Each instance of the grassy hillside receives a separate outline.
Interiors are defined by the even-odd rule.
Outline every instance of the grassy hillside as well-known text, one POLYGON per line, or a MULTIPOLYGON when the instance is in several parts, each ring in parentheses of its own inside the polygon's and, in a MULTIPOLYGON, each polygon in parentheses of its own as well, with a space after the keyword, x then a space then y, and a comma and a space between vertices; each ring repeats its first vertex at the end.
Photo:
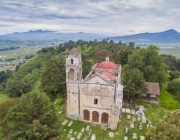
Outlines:
POLYGON ((169 110, 174 110, 180 107, 180 101, 176 99, 175 98, 174 96, 166 91, 166 86, 164 85, 161 90, 160 99, 161 107, 162 107, 169 110))
POLYGON ((0 93, 0 104, 4 102, 10 98, 5 94, 1 92, 0 93))
POLYGON ((36 85, 40 79, 39 79, 41 76, 41 74, 43 70, 45 63, 49 58, 50 60, 51 55, 47 54, 49 53, 45 53, 43 54, 39 54, 34 57, 20 67, 19 70, 15 71, 10 79, 8 80, 7 87, 8 89, 9 84, 14 83, 12 82, 16 82, 19 81, 17 82, 27 81, 32 87, 36 87, 36 85))

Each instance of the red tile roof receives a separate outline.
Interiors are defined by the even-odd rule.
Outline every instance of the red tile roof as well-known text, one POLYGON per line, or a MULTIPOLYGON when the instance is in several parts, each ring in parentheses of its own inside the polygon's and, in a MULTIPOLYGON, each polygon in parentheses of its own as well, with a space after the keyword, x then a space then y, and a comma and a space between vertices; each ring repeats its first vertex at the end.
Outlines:
POLYGON ((105 71, 101 71, 100 73, 99 71, 99 76, 100 74, 101 78, 105 79, 105 80, 110 82, 114 84, 116 83, 117 79, 118 78, 114 75, 110 73, 105 71))
POLYGON ((110 61, 104 61, 102 62, 98 64, 97 64, 96 68, 107 69, 119 70, 119 66, 114 63, 110 61))

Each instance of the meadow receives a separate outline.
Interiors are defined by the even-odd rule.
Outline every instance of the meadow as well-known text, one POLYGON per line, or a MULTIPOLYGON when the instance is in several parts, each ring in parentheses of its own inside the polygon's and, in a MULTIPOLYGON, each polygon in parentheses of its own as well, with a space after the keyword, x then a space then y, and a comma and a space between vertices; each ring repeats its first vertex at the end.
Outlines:
POLYGON ((174 56, 178 59, 180 59, 180 48, 160 48, 159 53, 160 54, 165 54, 174 56))
POLYGON ((0 55, 7 56, 4 58, 0 60, 5 61, 7 59, 13 58, 16 59, 24 59, 25 57, 25 56, 29 55, 33 55, 37 53, 38 49, 39 50, 43 48, 39 46, 40 47, 35 46, 37 47, 23 47, 13 50, 4 51, 0 51, 0 55))

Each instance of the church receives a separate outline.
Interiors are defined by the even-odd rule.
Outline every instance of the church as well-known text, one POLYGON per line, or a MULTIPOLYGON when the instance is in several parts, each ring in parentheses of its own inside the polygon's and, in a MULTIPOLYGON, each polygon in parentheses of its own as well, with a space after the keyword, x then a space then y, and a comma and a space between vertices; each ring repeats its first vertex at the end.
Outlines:
POLYGON ((107 56, 105 59, 105 61, 95 64, 92 68, 90 72, 85 79, 82 79, 82 64, 81 53, 74 48, 72 48, 66 58, 66 76, 67 98, 67 107, 66 114, 68 118, 79 120, 90 123, 106 125, 109 129, 115 130, 120 119, 122 113, 123 91, 123 87, 121 83, 121 65, 111 62, 107 56))

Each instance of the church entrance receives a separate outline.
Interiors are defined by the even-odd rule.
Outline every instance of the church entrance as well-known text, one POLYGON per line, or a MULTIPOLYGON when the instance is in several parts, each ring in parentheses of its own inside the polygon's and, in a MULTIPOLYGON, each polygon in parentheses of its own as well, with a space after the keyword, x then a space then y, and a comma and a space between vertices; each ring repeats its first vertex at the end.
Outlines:
POLYGON ((90 114, 88 110, 84 110, 83 112, 84 120, 85 120, 89 121, 90 119, 90 114))
POLYGON ((92 122, 99 122, 99 113, 97 111, 93 111, 92 114, 92 122))
POLYGON ((108 124, 108 120, 109 116, 107 113, 102 113, 101 119, 101 123, 108 124))

